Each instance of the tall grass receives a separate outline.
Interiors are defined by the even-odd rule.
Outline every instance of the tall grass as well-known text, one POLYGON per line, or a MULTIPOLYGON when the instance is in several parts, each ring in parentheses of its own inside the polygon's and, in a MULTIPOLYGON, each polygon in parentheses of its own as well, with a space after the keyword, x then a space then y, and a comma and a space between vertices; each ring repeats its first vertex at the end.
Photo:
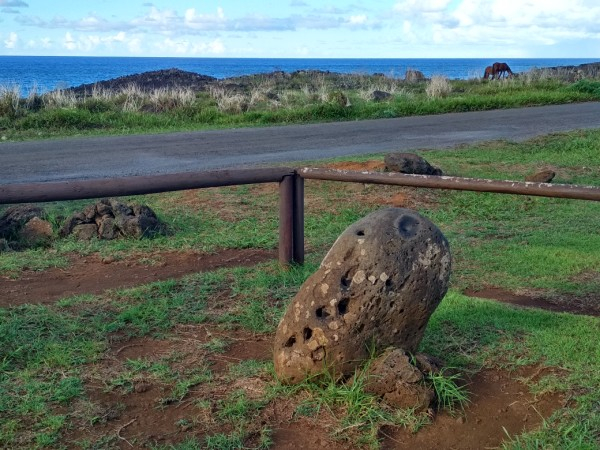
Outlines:
POLYGON ((25 98, 21 98, 19 86, 0 87, 0 128, 4 140, 62 136, 74 133, 87 134, 169 131, 267 124, 383 118, 575 102, 600 99, 599 81, 586 79, 571 83, 562 80, 552 71, 531 71, 510 79, 484 81, 480 79, 450 80, 438 75, 422 82, 408 72, 405 79, 382 75, 349 74, 345 75, 309 72, 291 75, 243 77, 230 82, 210 84, 206 91, 197 92, 184 88, 165 88, 147 91, 133 84, 117 90, 107 90, 96 86, 82 95, 66 89, 40 94, 33 88, 25 98), (375 95, 376 90, 384 92, 387 96, 375 95))

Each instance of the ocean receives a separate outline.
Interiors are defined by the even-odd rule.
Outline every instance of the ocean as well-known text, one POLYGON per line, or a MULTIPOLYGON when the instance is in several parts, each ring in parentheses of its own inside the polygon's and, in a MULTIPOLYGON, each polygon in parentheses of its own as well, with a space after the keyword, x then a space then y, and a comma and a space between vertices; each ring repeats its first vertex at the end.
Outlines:
MULTIPOLYGON (((343 73, 362 73, 367 74, 380 73, 396 77, 402 77, 407 69, 415 69, 424 73, 427 77, 434 75, 444 75, 452 79, 464 79, 481 77, 486 66, 491 64, 496 60, 486 59, 283 59, 231 58, 165 58, 143 57, 73 57, 51 56, 0 56, 0 87, 18 86, 24 96, 33 89, 39 93, 61 88, 71 87, 138 73, 163 69, 176 68, 222 79, 228 77, 272 72, 278 70, 288 72, 311 69, 343 73)), ((501 60, 507 62, 514 72, 518 73, 534 68, 574 65, 599 61, 595 59, 508 59, 501 60)))

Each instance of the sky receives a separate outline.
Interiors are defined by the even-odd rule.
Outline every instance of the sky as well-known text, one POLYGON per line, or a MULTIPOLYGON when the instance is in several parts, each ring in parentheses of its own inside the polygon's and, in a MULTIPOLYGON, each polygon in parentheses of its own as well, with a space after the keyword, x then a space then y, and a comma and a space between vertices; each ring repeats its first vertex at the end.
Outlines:
POLYGON ((238 1, 228 0, 206 1, 178 0, 161 1, 125 0, 0 0, 0 55, 236 57, 273 58, 540 58, 600 58, 600 0, 376 0, 349 2, 334 0, 268 0, 238 1))

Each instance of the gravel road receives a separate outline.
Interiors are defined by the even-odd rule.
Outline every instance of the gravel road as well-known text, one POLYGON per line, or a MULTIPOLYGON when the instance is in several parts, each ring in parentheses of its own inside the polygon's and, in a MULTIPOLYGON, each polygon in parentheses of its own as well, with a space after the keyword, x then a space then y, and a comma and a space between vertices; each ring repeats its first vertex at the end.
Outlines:
POLYGON ((402 118, 316 124, 146 135, 82 138, 21 142, 5 142, 0 144, 0 184, 120 177, 125 176, 159 174, 262 165, 382 152, 401 151, 423 148, 452 148, 459 144, 501 139, 520 141, 539 135, 576 129, 600 128, 600 102, 587 103, 402 118))

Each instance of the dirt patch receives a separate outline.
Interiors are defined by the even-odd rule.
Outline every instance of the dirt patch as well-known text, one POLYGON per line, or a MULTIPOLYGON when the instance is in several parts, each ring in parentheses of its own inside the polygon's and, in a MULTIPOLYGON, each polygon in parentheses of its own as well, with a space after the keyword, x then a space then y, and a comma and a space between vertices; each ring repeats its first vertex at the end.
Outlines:
MULTIPOLYGON (((242 390, 247 398, 260 401, 274 381, 270 372, 242 373, 232 370, 242 362, 250 360, 266 362, 272 359, 271 335, 253 334, 243 330, 225 330, 209 324, 178 326, 168 339, 138 338, 114 344, 101 361, 87 366, 84 372, 87 399, 74 407, 72 416, 76 424, 59 442, 68 446, 84 439, 94 442, 104 442, 118 448, 146 448, 153 445, 173 445, 194 437, 201 441, 208 436, 235 433, 231 423, 218 416, 223 401, 242 390), (131 361, 147 361, 151 363, 167 363, 178 376, 177 381, 185 380, 185 374, 197 367, 207 367, 212 373, 211 380, 192 386, 184 397, 175 401, 164 401, 170 396, 175 382, 161 379, 151 370, 132 375, 129 386, 113 382, 131 375, 131 361), (216 353, 207 347, 216 337, 229 343, 222 352, 216 353)), ((455 415, 442 414, 432 419, 432 423, 414 434, 403 428, 383 428, 381 435, 385 449, 440 448, 465 449, 496 448, 506 439, 506 431, 512 436, 539 427, 542 421, 563 405, 563 398, 553 394, 534 397, 523 381, 533 381, 547 374, 547 370, 531 367, 515 372, 485 370, 473 376, 467 383, 471 401, 465 410, 455 415)), ((297 406, 303 398, 300 394, 292 397, 278 396, 262 408, 251 414, 244 443, 248 447, 255 446, 261 429, 272 429, 273 449, 356 449, 343 439, 346 433, 338 434, 338 441, 331 436, 339 426, 325 407, 317 417, 297 414, 297 406)))
POLYGON ((557 409, 563 404, 563 399, 557 395, 547 395, 536 397, 529 393, 528 388, 518 379, 539 377, 541 372, 539 368, 530 367, 517 372, 509 372, 497 370, 485 370, 475 375, 468 383, 471 401, 462 413, 456 415, 442 414, 436 417, 433 424, 413 434, 405 430, 383 430, 384 443, 382 449, 412 449, 416 448, 431 449, 437 448, 458 450, 496 448, 510 436, 514 436, 536 428, 557 409))
POLYGON ((121 260, 106 258, 102 259, 99 255, 82 256, 74 255, 70 256, 69 268, 55 268, 43 271, 24 270, 16 280, 5 276, 0 277, 0 307, 7 307, 25 304, 45 304, 52 303, 59 299, 80 294, 99 294, 109 289, 126 288, 162 280, 181 277, 188 274, 228 267, 249 266, 277 258, 277 251, 256 249, 231 249, 212 254, 206 254, 194 252, 158 252, 148 255, 132 257, 121 260))
POLYGON ((568 295, 556 296, 549 298, 538 296, 532 296, 514 293, 498 287, 488 287, 480 290, 467 290, 463 293, 468 296, 494 300, 504 303, 523 307, 543 309, 558 312, 566 312, 576 314, 596 316, 600 316, 600 302, 597 296, 589 297, 581 296, 577 297, 568 295))

